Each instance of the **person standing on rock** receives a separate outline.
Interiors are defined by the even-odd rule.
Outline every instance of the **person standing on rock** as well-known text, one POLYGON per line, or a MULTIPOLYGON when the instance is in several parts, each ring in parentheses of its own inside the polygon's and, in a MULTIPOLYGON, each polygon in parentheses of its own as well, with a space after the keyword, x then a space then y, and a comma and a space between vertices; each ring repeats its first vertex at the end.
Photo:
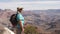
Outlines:
POLYGON ((24 31, 23 25, 24 27, 24 18, 22 14, 22 12, 23 8, 19 8, 18 6, 16 14, 12 14, 10 18, 10 21, 12 25, 12 31, 15 31, 13 32, 18 34, 19 33, 22 34, 20 33, 24 31))

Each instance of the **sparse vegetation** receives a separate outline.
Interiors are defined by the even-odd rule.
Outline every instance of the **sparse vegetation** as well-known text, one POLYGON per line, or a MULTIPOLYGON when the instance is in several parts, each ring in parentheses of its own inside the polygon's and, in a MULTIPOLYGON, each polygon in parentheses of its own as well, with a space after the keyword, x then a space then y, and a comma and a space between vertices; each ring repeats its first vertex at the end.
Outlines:
POLYGON ((25 27, 25 29, 24 33, 27 34, 38 34, 37 29, 36 27, 29 25, 25 27))

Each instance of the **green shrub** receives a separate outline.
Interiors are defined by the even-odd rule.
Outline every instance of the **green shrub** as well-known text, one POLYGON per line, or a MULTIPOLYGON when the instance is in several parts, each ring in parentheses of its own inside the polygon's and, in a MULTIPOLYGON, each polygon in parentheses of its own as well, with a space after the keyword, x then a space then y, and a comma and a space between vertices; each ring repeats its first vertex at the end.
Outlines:
POLYGON ((37 29, 36 27, 29 25, 25 27, 24 33, 27 34, 38 34, 37 29))

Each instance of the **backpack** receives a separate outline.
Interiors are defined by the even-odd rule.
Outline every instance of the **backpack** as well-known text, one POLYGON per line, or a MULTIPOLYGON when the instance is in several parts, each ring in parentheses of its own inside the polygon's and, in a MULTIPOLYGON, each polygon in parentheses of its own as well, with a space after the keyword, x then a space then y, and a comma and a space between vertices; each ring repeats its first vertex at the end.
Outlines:
POLYGON ((16 26, 18 23, 17 18, 16 20, 17 14, 13 14, 12 16, 11 14, 10 21, 13 26, 16 26))

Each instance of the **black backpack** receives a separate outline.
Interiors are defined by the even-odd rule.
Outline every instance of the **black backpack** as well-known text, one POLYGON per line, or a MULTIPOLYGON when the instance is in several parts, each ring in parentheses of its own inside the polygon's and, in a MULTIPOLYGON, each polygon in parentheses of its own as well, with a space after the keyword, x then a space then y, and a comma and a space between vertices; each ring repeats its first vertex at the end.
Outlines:
POLYGON ((16 20, 17 14, 13 14, 12 16, 11 14, 10 21, 13 26, 16 26, 18 23, 17 18, 16 20))

